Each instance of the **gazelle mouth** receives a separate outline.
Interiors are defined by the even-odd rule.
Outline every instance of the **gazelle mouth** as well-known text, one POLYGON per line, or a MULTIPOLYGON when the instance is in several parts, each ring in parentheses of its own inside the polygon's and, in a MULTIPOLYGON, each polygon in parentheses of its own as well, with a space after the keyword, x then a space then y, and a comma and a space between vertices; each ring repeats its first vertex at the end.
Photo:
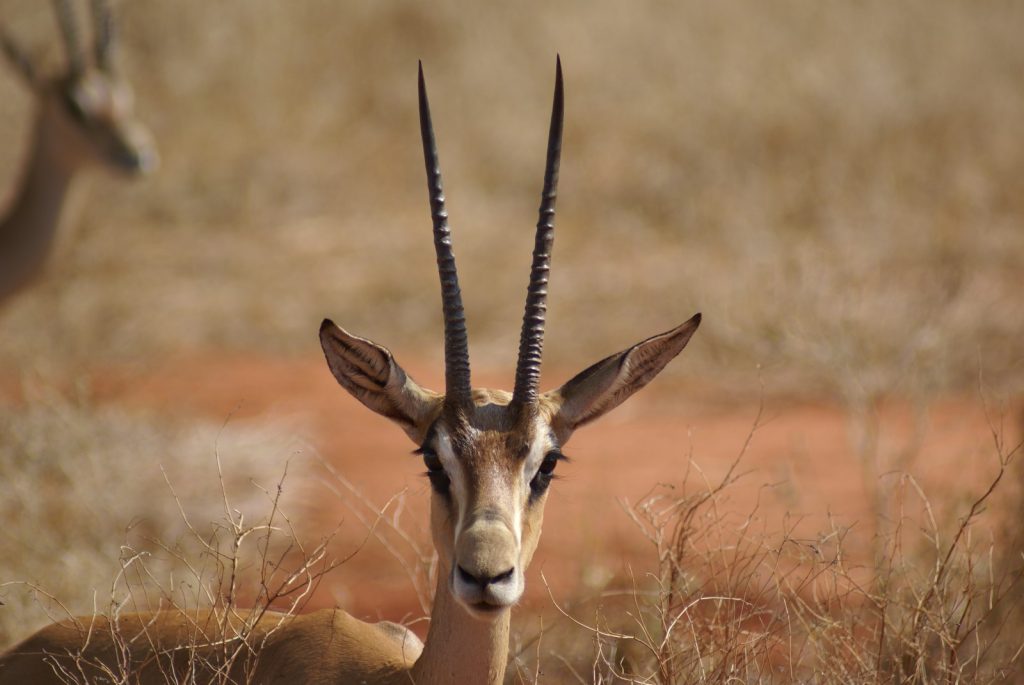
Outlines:
POLYGON ((490 619, 495 617, 502 612, 510 608, 510 605, 498 604, 492 604, 484 601, 466 605, 471 614, 483 619, 490 619))
POLYGON ((149 175, 158 169, 160 165, 159 154, 153 149, 126 149, 115 154, 113 160, 121 173, 129 177, 136 177, 149 175))

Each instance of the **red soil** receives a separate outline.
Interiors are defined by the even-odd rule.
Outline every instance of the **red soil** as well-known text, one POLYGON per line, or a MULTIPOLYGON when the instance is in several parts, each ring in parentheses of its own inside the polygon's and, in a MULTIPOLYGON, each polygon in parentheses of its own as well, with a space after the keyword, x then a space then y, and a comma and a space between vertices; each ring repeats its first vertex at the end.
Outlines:
MULTIPOLYGON (((691 457, 701 472, 691 471, 688 488, 719 480, 742 450, 758 413, 758 403, 701 405, 698 390, 684 400, 669 397, 657 382, 600 422, 581 431, 566 448, 573 461, 558 468, 561 478, 553 485, 546 512, 546 529, 528 576, 528 603, 548 603, 540 572, 545 575, 556 598, 566 599, 582 587, 599 585, 609 577, 639 576, 656 564, 654 551, 625 513, 620 501, 635 502, 659 484, 681 485, 691 457)), ((195 415, 221 420, 234 412, 234 420, 281 416, 300 417, 323 457, 334 465, 372 501, 380 504, 405 487, 410 490, 410 521, 419 515, 424 522, 428 495, 419 460, 408 455, 413 447, 400 430, 370 413, 336 385, 321 359, 287 360, 247 356, 174 359, 158 367, 95 371, 91 381, 97 401, 150 409, 171 415, 195 415)), ((864 540, 870 539, 870 497, 862 461, 855 455, 849 415, 837 406, 768 403, 739 470, 750 472, 728 491, 723 507, 743 521, 759 502, 758 515, 771 530, 781 530, 786 514, 800 520, 796 533, 810 535, 827 528, 826 514, 854 528, 864 540)), ((955 488, 983 482, 996 468, 991 432, 979 399, 937 401, 929 407, 926 432, 916 436, 914 414, 905 404, 891 403, 879 408, 879 453, 890 469, 899 454, 931 495, 941 500, 955 488)), ((408 612, 418 613, 414 595, 399 565, 378 545, 370 544, 324 581, 313 604, 339 604, 361 615, 400 618, 408 612)), ((326 532, 347 515, 334 497, 316 503, 316 516, 326 532)), ((352 551, 366 533, 351 517, 342 526, 336 554, 352 551)), ((502 386, 506 380, 475 370, 475 383, 502 386)), ((438 378, 413 367, 413 375, 432 388, 442 385, 438 378)))

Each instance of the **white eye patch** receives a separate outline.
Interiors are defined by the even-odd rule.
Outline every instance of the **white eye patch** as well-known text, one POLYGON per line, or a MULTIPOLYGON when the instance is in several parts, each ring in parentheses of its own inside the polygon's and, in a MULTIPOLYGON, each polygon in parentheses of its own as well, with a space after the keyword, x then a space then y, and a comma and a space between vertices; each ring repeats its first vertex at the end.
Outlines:
POLYGON ((456 524, 454 528, 454 534, 456 541, 463 524, 467 499, 467 486, 464 469, 454 452, 449 434, 444 426, 438 425, 435 439, 437 447, 437 455, 451 483, 451 495, 456 511, 456 524))
POLYGON ((524 497, 528 496, 530 483, 536 474, 548 452, 555 448, 555 444, 550 432, 550 427, 547 422, 538 416, 534 420, 533 434, 534 438, 527 456, 523 462, 521 475, 524 497))

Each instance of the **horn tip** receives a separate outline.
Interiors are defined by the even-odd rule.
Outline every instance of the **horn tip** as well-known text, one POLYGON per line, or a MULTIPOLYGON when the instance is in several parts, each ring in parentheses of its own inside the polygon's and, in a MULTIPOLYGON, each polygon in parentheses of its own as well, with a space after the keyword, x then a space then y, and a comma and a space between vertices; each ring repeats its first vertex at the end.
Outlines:
POLYGON ((426 90, 425 79, 422 60, 418 60, 418 93, 421 109, 425 106, 426 97, 426 90))
POLYGON ((556 56, 556 72, 555 91, 556 109, 561 110, 564 97, 563 78, 560 56, 556 56))

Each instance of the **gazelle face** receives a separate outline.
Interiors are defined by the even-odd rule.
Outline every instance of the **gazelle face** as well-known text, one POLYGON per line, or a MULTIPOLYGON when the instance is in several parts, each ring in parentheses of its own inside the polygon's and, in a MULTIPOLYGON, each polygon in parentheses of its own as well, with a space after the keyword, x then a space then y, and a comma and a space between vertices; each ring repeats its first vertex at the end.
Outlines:
POLYGON ((145 174, 154 171, 160 162, 152 135, 135 115, 133 94, 129 84, 111 75, 97 70, 89 70, 83 74, 55 82, 43 92, 41 108, 44 121, 59 133, 53 137, 61 141, 62 148, 59 152, 71 164, 77 166, 98 166, 129 175, 145 174))
POLYGON ((540 395, 534 403, 517 405, 509 392, 477 389, 471 392, 472 404, 454 405, 444 396, 418 386, 400 367, 386 348, 352 335, 325 319, 319 337, 329 366, 339 384, 370 409, 398 423, 418 446, 432 487, 431 529, 442 572, 455 599, 477 618, 493 618, 519 600, 525 587, 524 575, 538 543, 546 498, 557 466, 565 458, 560 451, 577 428, 604 415, 649 382, 683 349, 700 323, 699 314, 676 328, 648 339, 594 364, 558 389, 540 395))
POLYGON ((479 390, 474 392, 474 406, 467 412, 442 414, 432 426, 420 449, 433 492, 431 529, 452 594, 470 613, 484 618, 517 603, 525 587, 524 574, 538 543, 545 500, 557 462, 563 458, 543 412, 517 412, 509 406, 509 393, 479 390))
POLYGON ((546 498, 556 467, 564 459, 561 450, 576 429, 610 411, 650 381, 683 349, 700 324, 700 313, 670 331, 649 338, 587 368, 558 389, 539 395, 538 386, 562 124, 562 79, 558 66, 543 196, 513 392, 471 389, 466 330, 424 81, 420 71, 420 118, 434 223, 434 238, 442 290, 445 324, 446 390, 442 396, 413 382, 385 347, 353 335, 325 319, 320 329, 320 340, 328 365, 340 385, 370 409, 396 422, 418 446, 432 487, 431 530, 448 591, 468 613, 485 621, 497 618, 519 600, 525 588, 524 575, 538 543, 546 498))
POLYGON ((0 48, 38 98, 41 132, 53 155, 68 169, 98 166, 133 175, 155 171, 159 160, 152 136, 135 115, 133 94, 130 85, 118 75, 113 66, 115 39, 113 18, 106 0, 92 0, 89 4, 92 15, 94 42, 88 50, 84 47, 71 0, 52 0, 67 55, 67 67, 64 73, 51 79, 39 75, 34 63, 9 35, 0 30, 0 48))

